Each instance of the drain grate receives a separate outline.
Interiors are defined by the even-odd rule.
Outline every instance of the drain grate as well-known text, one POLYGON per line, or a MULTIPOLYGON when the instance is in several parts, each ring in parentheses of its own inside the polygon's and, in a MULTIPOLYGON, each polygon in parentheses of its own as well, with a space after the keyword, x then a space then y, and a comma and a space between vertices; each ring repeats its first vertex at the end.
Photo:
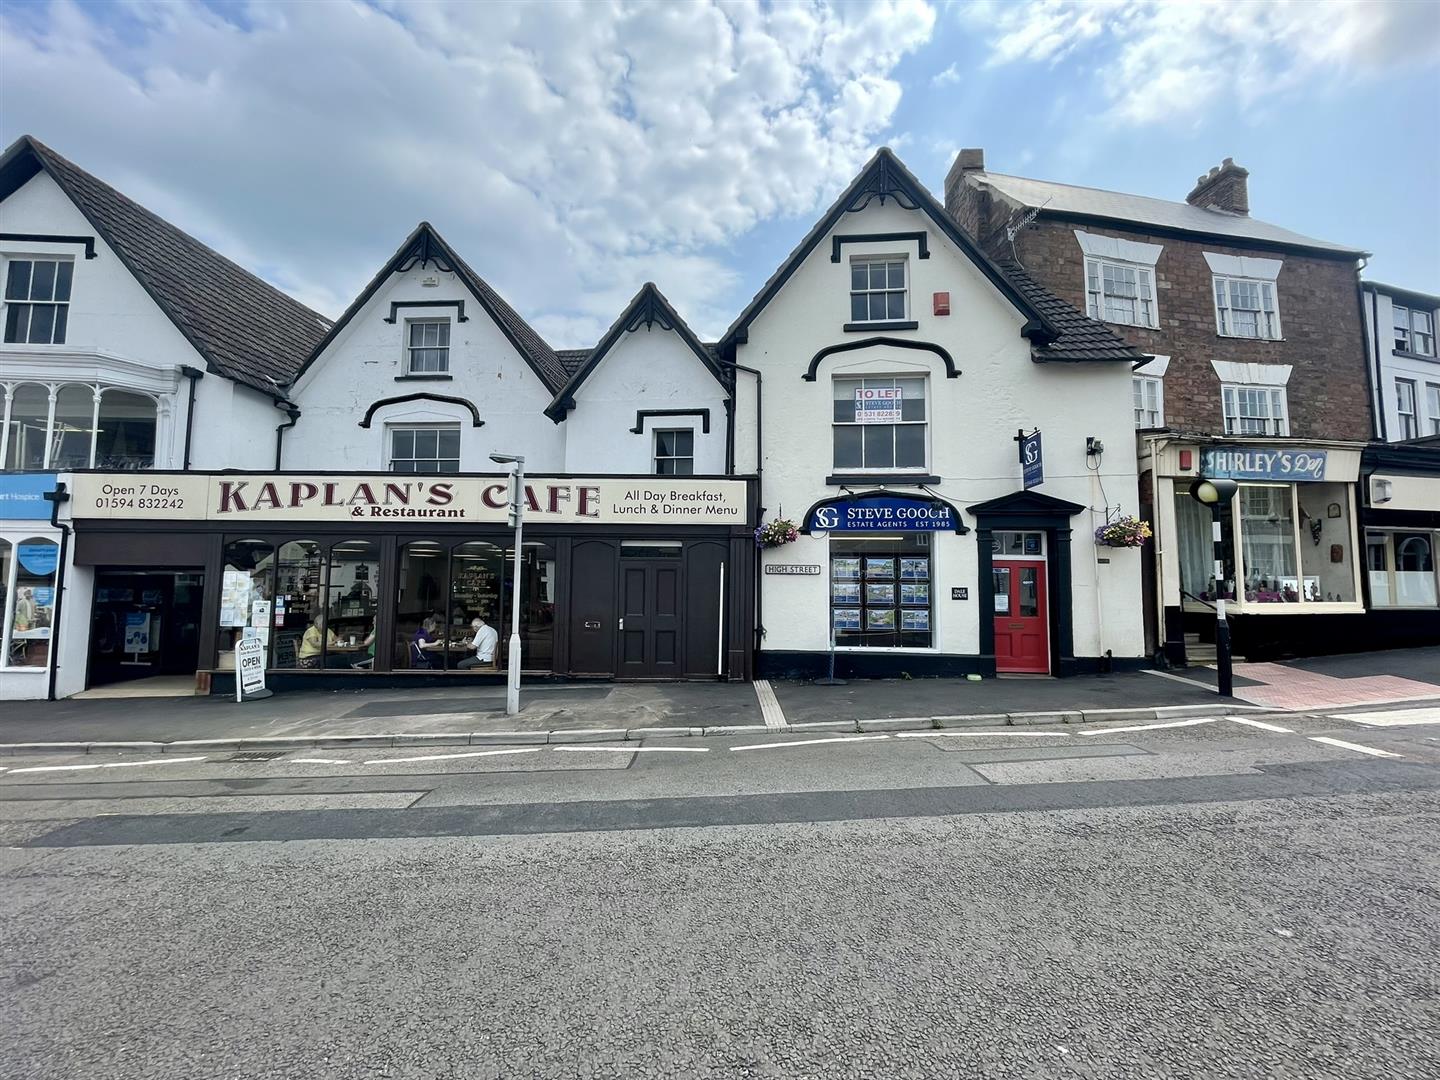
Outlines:
POLYGON ((226 762, 259 762, 276 760, 286 755, 290 751, 278 750, 276 751, 252 751, 238 752, 225 759, 226 762))

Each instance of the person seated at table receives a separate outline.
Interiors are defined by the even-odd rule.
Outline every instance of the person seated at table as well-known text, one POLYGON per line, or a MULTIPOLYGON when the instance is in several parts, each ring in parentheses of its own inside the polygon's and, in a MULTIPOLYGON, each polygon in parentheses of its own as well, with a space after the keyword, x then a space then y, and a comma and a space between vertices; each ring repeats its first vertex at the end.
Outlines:
POLYGON ((471 623, 473 634, 470 644, 474 651, 474 655, 461 660, 457 666, 461 669, 467 669, 479 666, 494 666, 496 648, 498 641, 498 632, 487 624, 483 616, 477 616, 471 623))
POLYGON ((312 622, 302 636, 297 653, 297 666, 301 668, 321 668, 324 646, 334 647, 338 642, 333 630, 327 629, 325 612, 321 611, 316 613, 312 622))
POLYGON ((436 635, 439 625, 439 620, 432 616, 425 619, 412 637, 410 648, 411 668, 432 669, 436 667, 435 659, 430 653, 443 649, 445 644, 443 640, 437 640, 436 635))

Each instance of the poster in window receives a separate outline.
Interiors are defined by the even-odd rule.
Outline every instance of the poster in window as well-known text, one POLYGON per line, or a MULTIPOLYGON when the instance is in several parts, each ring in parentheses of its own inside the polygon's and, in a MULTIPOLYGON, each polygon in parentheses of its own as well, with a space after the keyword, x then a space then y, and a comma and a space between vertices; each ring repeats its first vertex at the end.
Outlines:
POLYGON ((901 614, 901 629, 907 631, 928 631, 930 627, 930 614, 928 610, 903 610, 901 614))
POLYGON ((868 582, 866 586, 866 603, 870 605, 893 605, 895 601, 895 587, 893 583, 886 583, 868 582))
POLYGON ((901 586, 901 605, 924 605, 928 607, 930 600, 930 592, 928 583, 918 583, 904 582, 901 586))
POLYGON ((832 587, 832 601, 837 604, 860 605, 860 586, 858 582, 833 582, 832 587))
POLYGON ((867 609, 866 616, 866 624, 868 630, 893 630, 895 626, 895 610, 890 608, 882 609, 867 609))
POLYGON ((996 614, 1009 614, 1010 610, 1010 596, 1006 593, 996 593, 994 596, 994 609, 996 614))
POLYGON ((876 558, 870 557, 865 559, 865 575, 867 579, 875 579, 880 578, 893 579, 895 575, 895 560, 891 558, 876 558))
POLYGON ((834 608, 833 613, 833 625, 835 630, 859 630, 861 625, 861 613, 859 608, 834 608))
POLYGON ((855 410, 854 422, 858 424, 889 424, 900 423, 903 418, 903 390, 899 387, 872 387, 870 388, 857 388, 854 392, 855 398, 854 402, 855 410))
POLYGON ((1029 555, 1037 555, 1041 554, 1041 536, 1038 534, 1025 534, 1023 541, 1023 546, 1024 554, 1029 555))
POLYGON ((833 557, 831 561, 831 575, 834 580, 859 580, 860 576, 861 559, 855 558, 833 557))
POLYGON ((929 580, 929 560, 924 558, 901 558, 900 563, 900 576, 902 580, 929 580))
POLYGON ((247 624, 250 604, 251 580, 247 571, 227 570, 223 573, 219 623, 223 627, 242 627, 247 624))

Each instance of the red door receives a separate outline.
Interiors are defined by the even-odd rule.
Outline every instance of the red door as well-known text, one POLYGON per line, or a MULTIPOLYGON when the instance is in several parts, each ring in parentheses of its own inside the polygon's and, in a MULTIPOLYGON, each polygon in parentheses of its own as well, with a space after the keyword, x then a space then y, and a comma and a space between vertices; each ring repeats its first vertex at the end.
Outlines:
POLYGON ((997 560, 993 564, 994 590, 994 633, 997 671, 1013 673, 1050 673, 1045 565, 1043 561, 997 560))

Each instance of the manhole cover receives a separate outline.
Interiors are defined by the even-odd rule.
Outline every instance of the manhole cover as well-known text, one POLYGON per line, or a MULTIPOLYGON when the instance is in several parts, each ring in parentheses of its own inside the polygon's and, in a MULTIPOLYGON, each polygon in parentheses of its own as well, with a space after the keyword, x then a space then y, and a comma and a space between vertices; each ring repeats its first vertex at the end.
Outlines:
POLYGON ((275 760, 286 755, 290 751, 248 751, 236 753, 224 760, 228 762, 258 762, 275 760))

